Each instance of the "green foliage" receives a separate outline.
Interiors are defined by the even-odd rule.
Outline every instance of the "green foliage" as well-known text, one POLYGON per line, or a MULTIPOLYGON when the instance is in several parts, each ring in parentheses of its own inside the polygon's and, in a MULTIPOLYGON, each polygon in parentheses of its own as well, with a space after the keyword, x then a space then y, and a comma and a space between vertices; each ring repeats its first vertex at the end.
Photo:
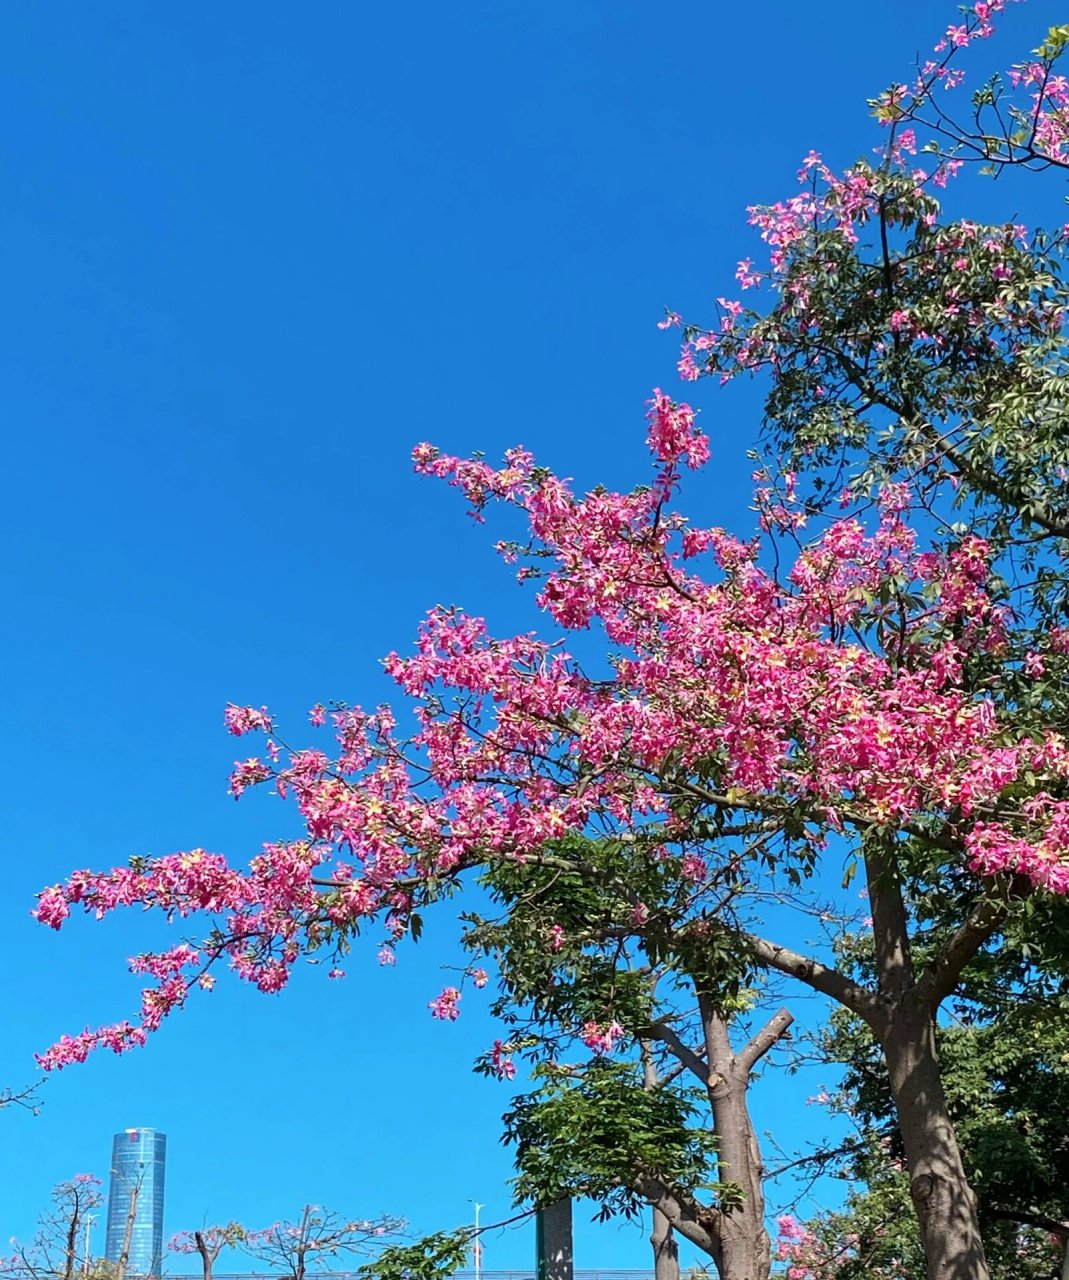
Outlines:
POLYGON ((657 839, 592 839, 572 836, 547 846, 540 862, 494 864, 480 880, 500 912, 494 918, 466 915, 465 945, 476 954, 490 957, 499 970, 502 990, 493 1012, 507 1024, 524 1030, 511 1038, 541 1060, 554 1058, 587 1022, 617 1021, 635 1038, 666 1010, 677 1006, 681 990, 692 1004, 696 985, 712 995, 724 1013, 740 1012, 750 1005, 753 965, 737 945, 703 924, 714 915, 724 895, 739 882, 740 868, 731 864, 698 890, 683 876, 679 858, 650 856, 657 839))
MULTIPOLYGON (((1029 1225, 1035 1218, 1069 1222, 1069 1145, 1064 1118, 1069 1112, 1069 904, 1050 896, 1033 899, 1008 923, 1006 933, 981 950, 966 971, 954 1001, 952 1018, 936 1028, 944 1088, 971 1186, 977 1195, 982 1228, 994 1276, 1009 1280, 1050 1274, 1049 1234, 1029 1225)), ((826 1230, 847 1233, 849 1221, 880 1219, 884 1201, 899 1196, 908 1221, 894 1226, 895 1249, 905 1250, 904 1240, 916 1240, 907 1182, 901 1171, 902 1151, 883 1055, 866 1025, 842 1010, 833 1015, 823 1043, 829 1059, 847 1064, 838 1105, 875 1137, 872 1144, 852 1159, 848 1174, 867 1189, 853 1192, 847 1211, 826 1230)), ((854 971, 865 969, 870 943, 854 937, 840 945, 840 960, 854 971)), ((935 914, 931 902, 921 901, 920 914, 935 914)), ((923 934, 916 959, 924 964, 923 934)))
POLYGON ((386 1248, 373 1260, 361 1266, 356 1273, 367 1280, 443 1280, 464 1266, 469 1256, 473 1234, 471 1228, 460 1228, 453 1231, 436 1233, 425 1237, 411 1245, 393 1245, 386 1248))
MULTIPOLYGON (((927 1272, 910 1194, 908 1175, 900 1168, 881 1159, 875 1150, 868 1161, 867 1182, 851 1187, 842 1209, 806 1223, 815 1240, 810 1252, 823 1263, 817 1273, 822 1280, 916 1280, 927 1272)), ((1000 1223, 997 1229, 984 1233, 992 1280, 1049 1280, 1059 1272, 1061 1249, 1043 1230, 1000 1223)))
POLYGON ((601 1202, 601 1217, 619 1213, 634 1217, 644 1203, 635 1191, 636 1173, 655 1175, 685 1193, 693 1193, 708 1182, 713 1145, 709 1132, 691 1127, 695 1108, 694 1092, 664 1085, 647 1089, 633 1065, 597 1058, 580 1071, 541 1068, 539 1089, 518 1099, 504 1118, 506 1142, 515 1145, 518 1175, 514 1182, 516 1201, 542 1208, 564 1197, 586 1196, 601 1202))

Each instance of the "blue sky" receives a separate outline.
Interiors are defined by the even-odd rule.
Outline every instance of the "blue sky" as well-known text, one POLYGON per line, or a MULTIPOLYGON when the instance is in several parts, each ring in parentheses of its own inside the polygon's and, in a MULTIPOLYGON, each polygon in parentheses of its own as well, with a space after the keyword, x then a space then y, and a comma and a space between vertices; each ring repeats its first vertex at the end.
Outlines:
MULTIPOLYGON (((5 7, 0 23, 2 151, 0 397, 7 426, 3 474, 4 734, 7 851, 0 865, 7 958, 0 1083, 32 1078, 32 1056, 62 1033, 127 1015, 138 997, 124 958, 153 944, 159 929, 137 913, 100 926, 80 919, 57 938, 28 919, 35 892, 73 869, 204 844, 238 858, 291 829, 292 815, 269 797, 230 801, 224 781, 237 745, 221 728, 225 701, 265 703, 292 724, 317 700, 376 701, 390 692, 377 659, 409 644, 423 611, 438 601, 463 604, 503 630, 531 627, 535 613, 452 492, 411 475, 408 452, 421 439, 494 457, 518 441, 582 485, 629 486, 645 478, 642 407, 652 385, 675 388, 676 341, 654 327, 665 306, 702 318, 755 244, 744 206, 791 192, 798 160, 813 146, 839 164, 874 143, 864 100, 907 71, 953 14, 953 6, 922 0, 879 6, 844 0, 684 6, 549 0, 391 6, 341 3, 132 6, 106 2, 5 7)), ((48 1082, 41 1116, 0 1116, 0 1239, 28 1234, 53 1182, 82 1170, 106 1172, 112 1132, 152 1124, 171 1135, 167 1230, 233 1217, 257 1226, 317 1201, 354 1214, 400 1213, 428 1231, 465 1220, 476 1197, 490 1219, 507 1212, 509 1162, 496 1140, 507 1091, 469 1074, 493 1030, 476 1006, 450 1027, 431 1022, 426 1007, 453 955, 448 916, 392 971, 353 961, 345 984, 307 970, 277 999, 228 982, 171 1023, 142 1053, 97 1059, 48 1082)), ((691 489, 687 505, 723 525, 749 527, 746 450, 758 430, 756 390, 698 388, 716 463, 691 489)), ((755 1096, 759 1122, 789 1145, 821 1117, 804 1106, 811 1082, 781 1079, 755 1096)), ((638 1230, 587 1226, 580 1214, 576 1261, 583 1266, 645 1266, 648 1251, 638 1230)), ((1035 0, 1006 14, 997 54, 1009 60, 1061 16, 1052 0, 1035 0)), ((486 1267, 527 1266, 534 1243, 529 1230, 486 1242, 486 1267)), ((993 216, 1032 212, 1010 183, 978 194, 993 216)), ((1061 221, 1057 189, 1047 183, 1048 220, 1061 221)))

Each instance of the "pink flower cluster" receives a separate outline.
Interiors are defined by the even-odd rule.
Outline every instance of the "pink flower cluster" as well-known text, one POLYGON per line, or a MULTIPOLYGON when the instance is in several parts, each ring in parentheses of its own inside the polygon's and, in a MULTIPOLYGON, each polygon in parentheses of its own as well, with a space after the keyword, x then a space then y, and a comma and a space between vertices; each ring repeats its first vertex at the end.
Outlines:
POLYGON ((225 724, 231 734, 238 736, 254 731, 270 732, 272 728, 272 721, 265 706, 258 710, 251 707, 228 704, 224 712, 225 724))
POLYGON ((1010 73, 1010 80, 1014 87, 1030 88, 1031 113, 1034 121, 1033 143, 1037 152, 1048 160, 1060 164, 1069 164, 1069 83, 1065 76, 1052 74, 1048 63, 1033 61, 1015 66, 1010 73))
POLYGON ((433 1017, 440 1020, 455 1021, 460 1015, 459 1005, 461 995, 460 991, 454 987, 446 987, 429 1005, 433 1017))
MULTIPOLYGON (((390 655, 384 664, 415 719, 415 733, 399 738, 393 712, 339 706, 329 714, 337 751, 293 750, 259 766, 247 785, 266 783, 295 806, 304 828, 297 839, 267 844, 241 871, 204 849, 142 860, 106 872, 80 871, 42 893, 34 915, 58 930, 76 905, 98 918, 126 906, 157 909, 169 919, 201 915, 212 921, 202 943, 139 957, 132 967, 151 978, 137 1020, 63 1039, 41 1059, 50 1068, 81 1059, 101 1043, 118 1050, 140 1043, 220 963, 267 994, 282 990, 298 960, 375 919, 387 932, 386 961, 408 929, 415 887, 451 888, 467 870, 502 861, 522 862, 565 834, 599 829, 648 836, 658 858, 676 859, 681 882, 700 888, 728 850, 706 844, 699 855, 676 800, 698 811, 798 814, 814 844, 851 821, 896 826, 933 817, 956 822, 973 868, 983 876, 1011 870, 1052 891, 1069 892, 1067 806, 1056 799, 1067 773, 1065 745, 1053 734, 1035 742, 1007 742, 992 704, 962 687, 963 664, 975 652, 1008 662, 1006 613, 989 595, 991 548, 970 536, 940 554, 918 550, 906 486, 887 487, 873 527, 845 514, 806 546, 778 578, 758 565, 758 547, 715 528, 695 529, 672 504, 679 464, 696 448, 692 414, 655 395, 650 441, 658 481, 649 490, 579 494, 517 449, 499 470, 419 448, 416 465, 460 487, 479 514, 492 498, 522 511, 543 572, 539 603, 563 630, 599 627, 613 656, 609 675, 588 676, 561 645, 529 635, 495 638, 482 619, 445 607, 428 613, 410 656, 390 655), (1028 773, 1042 797, 1029 806, 1005 806, 1002 798, 1028 773), (882 646, 866 636, 885 617, 895 624, 882 646), (694 785, 716 761, 716 795, 694 785)), ((591 1021, 581 1035, 590 1048, 609 1053, 623 1032, 591 1021)), ((456 1019, 461 992, 450 986, 429 1005, 436 1019, 456 1019)), ((235 708, 232 724, 273 733, 267 711, 235 708)), ((564 947, 563 929, 549 936, 550 951, 564 947)))
POLYGON ((608 1054, 613 1052, 619 1042, 623 1039, 625 1034, 624 1029, 620 1023, 614 1020, 605 1025, 594 1021, 589 1021, 584 1024, 581 1030, 580 1037, 584 1045, 598 1054, 608 1054))
POLYGON ((500 1040, 495 1040, 490 1054, 491 1070, 496 1078, 506 1080, 513 1080, 516 1075, 516 1068, 511 1056, 510 1047, 500 1040))
POLYGON ((690 468, 699 468, 709 460, 709 438, 695 428, 695 411, 688 405, 675 403, 658 389, 654 391, 647 418, 649 423, 648 444, 655 457, 662 462, 673 466, 684 459, 690 468))

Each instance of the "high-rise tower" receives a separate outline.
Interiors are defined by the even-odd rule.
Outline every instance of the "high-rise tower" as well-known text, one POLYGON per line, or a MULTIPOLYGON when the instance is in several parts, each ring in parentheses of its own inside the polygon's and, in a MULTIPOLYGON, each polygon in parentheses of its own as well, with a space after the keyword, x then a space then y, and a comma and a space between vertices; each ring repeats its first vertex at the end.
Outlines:
POLYGON ((113 1140, 107 1220, 105 1256, 110 1263, 118 1264, 128 1244, 127 1275, 140 1277, 161 1276, 162 1262, 166 1136, 150 1128, 126 1129, 113 1140))

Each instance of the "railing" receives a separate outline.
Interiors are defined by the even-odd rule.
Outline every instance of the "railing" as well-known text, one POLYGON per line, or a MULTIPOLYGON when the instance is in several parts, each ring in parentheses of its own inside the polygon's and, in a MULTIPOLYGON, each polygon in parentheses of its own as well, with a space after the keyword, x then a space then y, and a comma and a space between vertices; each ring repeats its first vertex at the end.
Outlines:
MULTIPOLYGON (((574 1280, 653 1280, 653 1269, 575 1269, 574 1280)), ((537 1280, 536 1268, 503 1270, 462 1270, 454 1273, 453 1280, 537 1280)), ((213 1272, 213 1280, 288 1280, 279 1273, 254 1272, 234 1273, 213 1272)), ((305 1280, 360 1280, 356 1271, 333 1271, 329 1272, 308 1272, 305 1280)), ((167 1272, 161 1280, 202 1280, 201 1273, 177 1273, 167 1272)), ((680 1269, 685 1280, 703 1269, 684 1266, 680 1269)), ((787 1275, 773 1263, 772 1280, 787 1275)), ((710 1280, 714 1280, 716 1273, 709 1269, 710 1280)))
MULTIPOLYGON (((653 1280, 653 1269, 577 1269, 574 1273, 574 1280, 653 1280)), ((454 1280, 536 1280, 536 1268, 505 1270, 462 1270, 454 1273, 454 1280)), ((213 1272, 213 1280, 286 1280, 278 1273, 255 1272, 235 1273, 213 1272)), ((305 1280, 358 1280, 358 1273, 354 1271, 333 1271, 329 1272, 308 1272, 305 1280)), ((167 1272, 163 1280, 201 1280, 200 1273, 179 1273, 167 1272)))
MULTIPOLYGON (((652 1269, 575 1269, 574 1280, 654 1280, 652 1269)), ((536 1268, 503 1270, 462 1270, 453 1273, 453 1280, 537 1280, 536 1268)), ((213 1272, 213 1280, 289 1280, 279 1273, 254 1272, 234 1273, 213 1272)), ((308 1272, 305 1280, 361 1280, 356 1271, 333 1271, 329 1272, 308 1272)), ((203 1280, 200 1273, 177 1273, 167 1272, 161 1280, 203 1280)), ((710 1269, 682 1266, 681 1271, 684 1280, 706 1269, 711 1280, 715 1280, 715 1272, 710 1269)), ((785 1277, 786 1272, 773 1263, 772 1279, 785 1277)))

